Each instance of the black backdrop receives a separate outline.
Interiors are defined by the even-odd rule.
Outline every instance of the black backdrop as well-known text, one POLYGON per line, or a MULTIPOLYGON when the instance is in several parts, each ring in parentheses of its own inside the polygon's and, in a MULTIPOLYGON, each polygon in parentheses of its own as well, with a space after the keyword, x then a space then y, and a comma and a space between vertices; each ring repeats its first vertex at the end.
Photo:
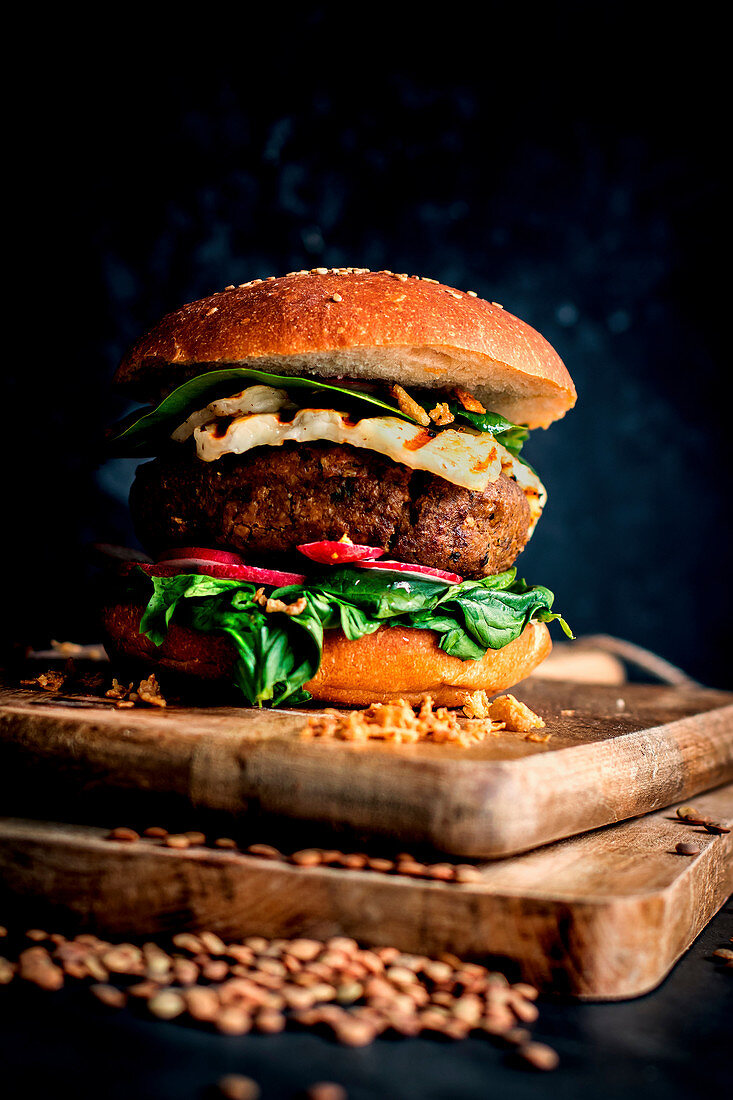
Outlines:
POLYGON ((170 9, 167 24, 152 25, 150 9, 23 27, 10 39, 24 68, 5 107, 13 197, 4 210, 12 291, 6 296, 5 431, 4 639, 40 644, 52 637, 90 640, 96 633, 90 590, 89 542, 133 540, 124 504, 132 466, 123 460, 100 466, 102 430, 127 408, 107 387, 124 346, 168 309, 231 283, 315 265, 356 265, 428 275, 498 301, 543 332, 564 358, 580 391, 577 408, 548 431, 535 433, 526 451, 549 487, 549 507, 520 565, 525 577, 549 585, 577 633, 608 631, 653 648, 709 684, 731 686, 726 650, 729 468, 723 390, 725 279, 716 262, 724 226, 725 78, 723 33, 702 6, 674 23, 666 6, 598 5, 463 9, 323 6, 263 13, 170 9))

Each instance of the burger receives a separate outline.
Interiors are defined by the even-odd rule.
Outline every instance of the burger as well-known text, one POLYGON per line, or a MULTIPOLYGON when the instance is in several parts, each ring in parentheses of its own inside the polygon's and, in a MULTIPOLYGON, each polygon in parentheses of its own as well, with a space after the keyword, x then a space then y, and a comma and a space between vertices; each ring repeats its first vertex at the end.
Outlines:
POLYGON ((249 706, 297 705, 309 699, 356 707, 400 697, 415 704, 428 695, 439 705, 458 706, 477 690, 493 694, 523 680, 551 650, 548 622, 559 620, 550 590, 519 579, 513 563, 532 535, 547 498, 541 479, 520 453, 530 431, 559 419, 576 401, 575 387, 561 359, 542 336, 500 306, 431 279, 358 268, 314 269, 232 286, 169 314, 130 349, 113 380, 129 396, 148 403, 113 430, 114 453, 151 459, 138 467, 130 498, 133 522, 147 558, 123 568, 104 602, 103 623, 110 655, 181 674, 190 682, 235 685, 249 706))

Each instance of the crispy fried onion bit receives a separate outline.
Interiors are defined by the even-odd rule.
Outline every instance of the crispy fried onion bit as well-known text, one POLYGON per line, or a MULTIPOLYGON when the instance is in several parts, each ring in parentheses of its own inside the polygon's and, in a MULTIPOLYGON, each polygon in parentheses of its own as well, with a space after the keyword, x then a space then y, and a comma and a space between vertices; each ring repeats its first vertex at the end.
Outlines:
POLYGON ((264 588, 258 588, 255 593, 254 599, 257 604, 264 607, 266 614, 278 612, 283 612, 289 616, 296 616, 301 614, 305 609, 307 605, 306 597, 302 596, 292 603, 288 604, 281 600, 271 598, 266 596, 264 588))
POLYGON ((459 721, 457 714, 444 707, 433 708, 433 699, 427 695, 417 710, 402 698, 384 704, 375 702, 363 711, 340 712, 331 708, 309 718, 303 731, 304 737, 330 737, 338 740, 361 741, 376 739, 398 743, 415 743, 419 741, 429 741, 435 743, 450 743, 465 746, 478 742, 501 727, 490 720, 484 720, 468 725, 459 721))
POLYGON ((129 708, 141 705, 167 707, 167 702, 161 692, 160 686, 153 672, 148 678, 141 681, 135 691, 132 682, 126 687, 114 678, 112 686, 105 694, 107 698, 116 700, 117 709, 129 708))
POLYGON ((421 426, 425 427, 429 426, 431 422, 430 418, 423 408, 414 400, 402 386, 395 384, 390 387, 391 394, 396 401, 401 412, 417 421, 421 426))
POLYGON ((542 742, 549 740, 550 734, 541 736, 534 731, 545 728, 544 720, 510 693, 504 694, 491 701, 485 691, 478 691, 469 695, 463 707, 464 714, 471 719, 489 719, 507 732, 527 734, 526 740, 542 742))
POLYGON ((456 712, 443 707, 434 708, 432 699, 428 694, 417 709, 401 698, 384 704, 374 703, 364 710, 340 711, 329 708, 321 714, 310 716, 301 734, 307 738, 323 737, 347 741, 363 741, 375 739, 397 743, 413 743, 424 741, 435 743, 448 743, 465 747, 478 743, 502 730, 527 734, 526 740, 546 741, 550 736, 539 737, 533 731, 544 727, 544 721, 512 695, 506 695, 490 702, 485 692, 479 691, 469 696, 463 710, 465 717, 461 722, 456 712))
POLYGON ((459 387, 455 387, 453 391, 455 396, 465 410, 473 413, 482 414, 486 413, 486 409, 480 401, 467 391, 459 387))

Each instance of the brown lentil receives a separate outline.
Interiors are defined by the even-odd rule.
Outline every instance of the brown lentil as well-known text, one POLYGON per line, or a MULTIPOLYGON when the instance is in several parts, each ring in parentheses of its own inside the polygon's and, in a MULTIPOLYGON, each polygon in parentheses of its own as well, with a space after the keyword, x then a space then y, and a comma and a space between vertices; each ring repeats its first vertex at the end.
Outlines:
POLYGON ((205 833, 193 830, 191 831, 187 831, 183 834, 189 841, 191 845, 198 846, 205 845, 206 841, 205 833))
POLYGON ((178 993, 170 989, 166 989, 154 994, 152 998, 148 1001, 148 1010, 159 1019, 168 1020, 174 1019, 185 1011, 186 1004, 182 996, 178 993))
POLYGON ((90 992, 105 1006, 118 1009, 124 1007, 127 999, 125 993, 113 986, 106 984, 95 984, 90 987, 90 992))
POLYGON ((163 843, 168 848, 179 850, 183 850, 187 849, 191 846, 191 842, 187 836, 183 834, 170 834, 164 838, 163 843))
POLYGON ((519 1057, 530 1066, 535 1069, 542 1071, 548 1071, 553 1070, 559 1065, 559 1058, 556 1052, 550 1047, 544 1044, 535 1042, 530 1042, 518 1047, 518 1053, 519 1057))
POLYGON ((329 1082, 319 1082, 309 1087, 305 1093, 307 1100, 348 1100, 347 1090, 338 1084, 329 1082))
POLYGON ((126 827, 118 827, 111 830, 106 839, 124 842, 134 842, 139 840, 140 838, 139 834, 133 829, 126 827))
POLYGON ((217 1089, 224 1100, 259 1100, 261 1093, 259 1085, 251 1078, 236 1074, 223 1076, 217 1083, 217 1089))
POLYGON ((252 855, 271 860, 281 860, 283 857, 279 850, 267 844, 253 844, 247 847, 247 852, 252 855))

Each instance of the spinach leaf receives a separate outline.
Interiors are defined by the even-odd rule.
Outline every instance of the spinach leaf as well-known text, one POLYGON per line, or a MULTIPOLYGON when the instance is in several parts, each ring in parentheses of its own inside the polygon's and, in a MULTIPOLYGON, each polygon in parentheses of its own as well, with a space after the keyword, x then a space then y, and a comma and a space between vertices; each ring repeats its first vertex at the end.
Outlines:
POLYGON ((511 569, 496 576, 453 584, 393 572, 346 567, 311 576, 305 583, 272 590, 271 597, 291 603, 303 596, 307 605, 300 615, 266 614, 255 598, 255 584, 196 575, 148 578, 140 571, 140 577, 154 586, 139 630, 158 646, 164 641, 170 621, 180 618, 198 631, 227 633, 237 652, 236 682, 248 703, 259 706, 301 701, 309 697, 303 686, 315 675, 321 660, 324 630, 340 628, 351 641, 374 632, 384 625, 433 630, 443 650, 463 660, 479 660, 488 649, 499 649, 519 636, 529 621, 558 621, 568 636, 573 637, 562 617, 552 611, 553 593, 541 586, 530 587, 511 569))
POLYGON ((131 422, 126 421, 119 432, 111 438, 111 444, 118 453, 153 454, 162 437, 169 436, 187 417, 191 412, 203 407, 215 398, 231 395, 234 382, 242 389, 249 385, 260 384, 290 391, 312 391, 334 393, 376 410, 372 415, 390 415, 413 422, 413 418, 405 414, 396 406, 365 392, 297 376, 284 376, 244 367, 232 367, 204 373, 196 376, 175 389, 152 410, 144 412, 131 422))

